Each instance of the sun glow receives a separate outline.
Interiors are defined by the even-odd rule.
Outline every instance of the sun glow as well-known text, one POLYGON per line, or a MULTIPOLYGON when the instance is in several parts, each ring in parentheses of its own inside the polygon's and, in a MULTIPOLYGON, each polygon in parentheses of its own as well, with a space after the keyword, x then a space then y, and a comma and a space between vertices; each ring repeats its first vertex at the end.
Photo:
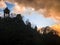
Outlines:
POLYGON ((58 32, 59 37, 60 35, 60 24, 56 24, 52 26, 52 30, 53 29, 58 32))

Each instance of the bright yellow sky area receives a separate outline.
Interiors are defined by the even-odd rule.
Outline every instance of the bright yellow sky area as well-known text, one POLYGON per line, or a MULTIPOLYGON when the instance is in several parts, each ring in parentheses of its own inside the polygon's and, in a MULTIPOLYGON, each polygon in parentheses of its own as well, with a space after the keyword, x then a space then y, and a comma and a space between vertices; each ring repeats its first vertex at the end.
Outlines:
POLYGON ((60 24, 56 24, 52 26, 53 29, 58 32, 59 37, 60 35, 60 24))

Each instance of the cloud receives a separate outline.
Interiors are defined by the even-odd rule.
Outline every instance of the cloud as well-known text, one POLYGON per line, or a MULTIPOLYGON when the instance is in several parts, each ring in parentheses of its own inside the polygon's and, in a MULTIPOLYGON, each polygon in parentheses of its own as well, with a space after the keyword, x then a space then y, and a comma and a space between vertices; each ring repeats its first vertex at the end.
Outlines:
POLYGON ((22 5, 18 5, 16 2, 15 5, 13 9, 13 12, 16 13, 23 13, 25 11, 25 7, 22 5))
POLYGON ((6 6, 5 2, 2 0, 0 0, 0 8, 5 8, 6 6))
POLYGON ((7 0, 11 2, 16 2, 16 3, 25 5, 26 6, 34 7, 36 9, 42 9, 46 8, 48 10, 52 8, 56 8, 54 9, 59 10, 60 4, 60 0, 7 0))
POLYGON ((60 0, 4 0, 7 1, 11 2, 15 4, 16 3, 17 3, 19 8, 21 5, 25 7, 31 7, 35 9, 36 11, 40 11, 45 17, 50 17, 56 20, 60 20, 59 16, 60 18, 60 0))

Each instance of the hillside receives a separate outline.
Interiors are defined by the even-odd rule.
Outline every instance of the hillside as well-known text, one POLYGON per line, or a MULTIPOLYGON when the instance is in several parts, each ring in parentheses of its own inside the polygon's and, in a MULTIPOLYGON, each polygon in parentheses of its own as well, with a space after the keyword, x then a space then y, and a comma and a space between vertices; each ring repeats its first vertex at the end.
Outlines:
POLYGON ((17 16, 13 18, 10 17, 0 18, 0 45, 6 45, 4 44, 9 45, 59 45, 60 43, 60 38, 56 33, 56 31, 55 31, 48 26, 43 28, 41 28, 41 31, 44 33, 40 33, 40 31, 37 31, 37 28, 36 25, 34 29, 33 27, 32 29, 31 24, 29 21, 26 21, 26 24, 25 24, 21 15, 22 14, 17 14, 17 16))

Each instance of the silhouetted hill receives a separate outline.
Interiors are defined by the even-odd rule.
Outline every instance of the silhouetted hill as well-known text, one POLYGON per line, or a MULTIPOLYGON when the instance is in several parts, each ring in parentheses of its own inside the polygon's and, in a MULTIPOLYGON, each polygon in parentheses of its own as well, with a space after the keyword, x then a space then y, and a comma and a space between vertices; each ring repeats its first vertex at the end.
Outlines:
POLYGON ((29 23, 28 21, 26 26, 25 23, 24 23, 20 14, 19 13, 16 17, 12 18, 8 17, 4 18, 0 18, 0 44, 4 44, 11 45, 9 44, 18 45, 34 45, 32 44, 37 45, 39 42, 39 38, 36 31, 37 31, 36 27, 35 29, 32 28, 30 22, 29 23))
POLYGON ((26 21, 26 25, 22 19, 22 16, 19 14, 17 14, 17 16, 13 18, 8 17, 4 18, 0 18, 0 45, 6 45, 4 44, 9 45, 59 45, 60 43, 60 38, 56 33, 56 32, 52 30, 50 31, 49 32, 50 28, 48 26, 42 29, 43 30, 43 34, 42 34, 38 32, 37 33, 37 29, 36 25, 34 29, 33 27, 32 29, 31 24, 29 21, 26 21), (47 32, 49 33, 46 33, 47 32))

